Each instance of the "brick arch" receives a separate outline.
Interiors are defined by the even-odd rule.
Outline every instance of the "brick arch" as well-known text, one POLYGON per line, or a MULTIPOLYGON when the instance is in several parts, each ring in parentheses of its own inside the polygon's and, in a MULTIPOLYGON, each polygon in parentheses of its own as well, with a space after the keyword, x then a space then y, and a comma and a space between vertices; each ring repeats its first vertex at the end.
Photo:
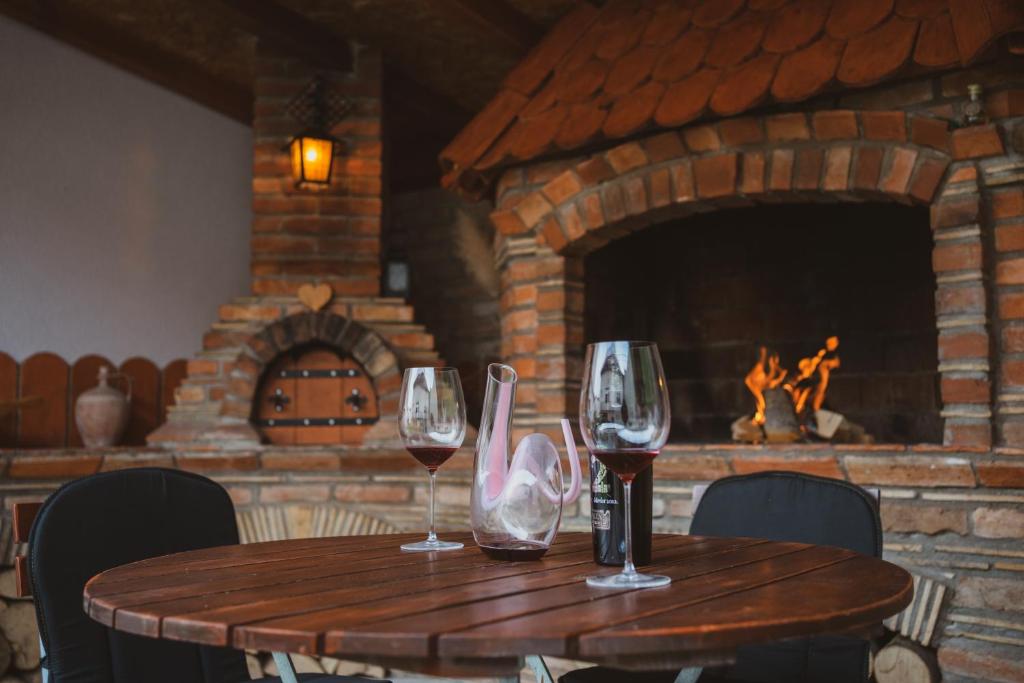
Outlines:
POLYGON ((259 380, 266 369, 278 356, 298 346, 319 342, 352 356, 364 369, 376 388, 381 412, 397 407, 397 396, 401 383, 401 365, 397 355, 381 335, 359 323, 329 311, 318 311, 292 314, 274 321, 242 343, 231 373, 226 395, 221 407, 221 415, 250 416, 259 380))
POLYGON ((701 211, 784 201, 889 201, 930 207, 934 240, 933 261, 938 287, 936 301, 944 442, 949 445, 989 446, 991 442, 991 391, 986 283, 982 263, 983 248, 975 183, 968 163, 954 164, 948 122, 930 116, 894 111, 834 110, 730 119, 652 135, 584 158, 508 171, 498 186, 498 206, 491 216, 498 233, 502 282, 503 354, 533 386, 526 389, 523 411, 536 424, 555 426, 558 415, 575 413, 583 338, 583 255, 631 232, 701 211))
POLYGON ((950 163, 948 122, 939 119, 896 111, 832 110, 812 115, 797 113, 728 120, 659 134, 639 141, 626 143, 578 162, 539 187, 506 195, 492 218, 503 235, 535 234, 538 244, 560 254, 584 254, 632 230, 710 209, 782 201, 888 200, 919 205, 931 204, 950 163))

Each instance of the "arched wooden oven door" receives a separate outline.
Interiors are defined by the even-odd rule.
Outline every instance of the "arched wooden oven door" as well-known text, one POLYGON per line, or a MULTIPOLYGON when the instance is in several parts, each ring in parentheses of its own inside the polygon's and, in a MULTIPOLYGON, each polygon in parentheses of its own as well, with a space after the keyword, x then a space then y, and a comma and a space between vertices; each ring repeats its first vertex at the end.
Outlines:
POLYGON ((326 347, 317 346, 296 349, 277 358, 265 373, 260 388, 255 420, 267 440, 276 444, 361 444, 366 432, 378 420, 378 401, 372 382, 361 366, 352 359, 326 347))

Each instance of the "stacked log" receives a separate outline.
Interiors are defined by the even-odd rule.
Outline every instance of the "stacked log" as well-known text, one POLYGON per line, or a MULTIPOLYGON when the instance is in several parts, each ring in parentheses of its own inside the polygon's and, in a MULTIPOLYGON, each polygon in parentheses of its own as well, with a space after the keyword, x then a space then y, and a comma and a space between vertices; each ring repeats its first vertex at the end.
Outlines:
POLYGON ((0 683, 37 683, 40 679, 40 655, 37 626, 34 605, 31 600, 17 598, 15 592, 14 568, 7 567, 0 570, 0 683))

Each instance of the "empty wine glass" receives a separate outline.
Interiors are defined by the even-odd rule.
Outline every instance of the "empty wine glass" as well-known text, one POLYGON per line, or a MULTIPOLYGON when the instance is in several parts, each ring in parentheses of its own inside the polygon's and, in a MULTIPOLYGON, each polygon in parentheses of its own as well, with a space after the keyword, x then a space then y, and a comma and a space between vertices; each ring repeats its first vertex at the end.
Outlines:
POLYGON ((650 466, 667 440, 670 424, 668 392, 660 357, 656 344, 652 342, 628 341, 592 343, 587 347, 579 410, 580 429, 585 443, 596 458, 624 482, 626 547, 623 572, 609 576, 592 576, 587 579, 588 586, 606 588, 649 588, 667 585, 671 580, 668 576, 639 574, 633 564, 632 543, 631 484, 636 475, 650 466))
POLYGON ((454 454, 462 444, 466 428, 466 411, 461 382, 456 368, 419 367, 406 369, 403 378, 400 402, 399 431, 406 449, 427 469, 430 482, 429 533, 424 541, 401 545, 403 551, 441 551, 462 549, 463 543, 439 541, 435 532, 435 479, 437 469, 454 454))

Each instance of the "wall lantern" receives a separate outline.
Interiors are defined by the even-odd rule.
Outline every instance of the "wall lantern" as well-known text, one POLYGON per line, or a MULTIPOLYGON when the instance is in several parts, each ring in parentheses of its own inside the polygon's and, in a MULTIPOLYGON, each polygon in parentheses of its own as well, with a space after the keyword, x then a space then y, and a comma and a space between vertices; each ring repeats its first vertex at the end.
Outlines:
POLYGON ((286 148, 290 155, 293 179, 296 187, 324 187, 330 184, 335 156, 344 152, 344 144, 330 135, 330 130, 351 111, 352 106, 349 100, 333 90, 323 76, 317 76, 309 86, 288 105, 288 113, 305 127, 302 131, 293 137, 286 148))
POLYGON ((312 185, 330 185, 335 148, 337 141, 322 132, 314 131, 306 131, 293 138, 289 145, 293 178, 297 187, 307 184, 312 185))

